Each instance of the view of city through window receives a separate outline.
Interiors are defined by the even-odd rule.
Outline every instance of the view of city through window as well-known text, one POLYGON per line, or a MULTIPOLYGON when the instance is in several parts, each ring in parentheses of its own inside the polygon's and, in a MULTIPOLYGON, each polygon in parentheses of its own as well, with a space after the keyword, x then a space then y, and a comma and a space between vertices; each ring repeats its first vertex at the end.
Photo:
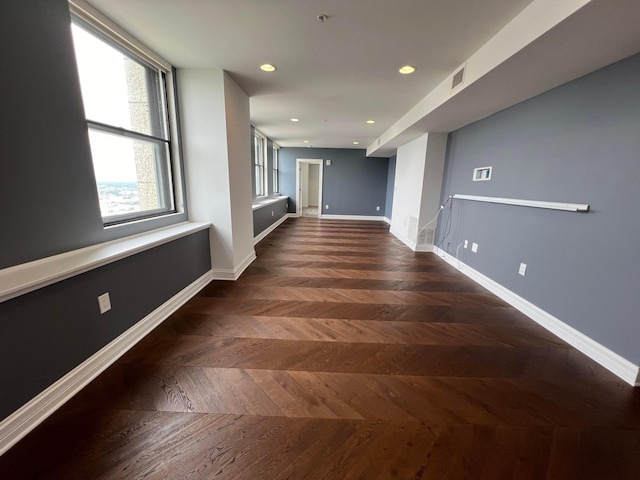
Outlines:
POLYGON ((102 218, 168 208, 167 195, 161 188, 169 183, 162 180, 162 175, 167 175, 168 152, 159 98, 159 80, 157 71, 136 61, 92 33, 73 23, 72 27, 85 113, 88 123, 89 138, 102 218))
POLYGON ((97 181, 98 192, 101 212, 105 216, 117 215, 121 214, 141 211, 137 182, 97 181))

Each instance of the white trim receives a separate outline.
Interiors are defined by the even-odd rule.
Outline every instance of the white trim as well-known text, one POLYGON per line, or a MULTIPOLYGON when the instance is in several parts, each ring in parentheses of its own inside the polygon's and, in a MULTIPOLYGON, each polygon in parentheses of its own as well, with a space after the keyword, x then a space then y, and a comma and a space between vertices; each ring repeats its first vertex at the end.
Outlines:
POLYGON ((210 223, 198 222, 184 222, 179 224, 147 232, 94 245, 33 261, 0 270, 0 303, 5 301, 88 271, 139 253, 210 227, 210 223))
POLYGON ((353 220, 376 221, 385 221, 385 217, 379 216, 374 216, 352 215, 339 215, 325 214, 321 214, 320 219, 337 220, 353 220))
POLYGON ((589 211, 589 204, 578 204, 572 203, 552 202, 520 199, 480 196, 456 194, 452 197, 456 199, 502 204, 540 208, 560 210, 577 212, 578 211, 589 211))
POLYGON ((384 220, 387 224, 391 225, 392 222, 391 219, 385 216, 384 219, 384 220))
POLYGON ((451 255, 436 247, 433 251, 448 263, 482 286, 486 288, 494 294, 511 305, 548 330, 613 373, 632 386, 640 386, 640 367, 636 365, 545 311, 469 266, 459 261, 451 255))
POLYGON ((416 242, 413 242, 408 239, 392 226, 390 229, 390 233, 412 250, 415 251, 416 246, 416 242))
POLYGON ((84 0, 69 0, 70 12, 98 28, 106 35, 115 41, 153 65, 167 73, 171 72, 172 66, 169 62, 150 49, 103 14, 98 10, 84 0))
POLYGON ((288 200, 289 196, 279 196, 277 197, 271 197, 254 201, 252 204, 252 210, 254 211, 266 206, 274 204, 281 201, 288 200))
POLYGON ((236 281, 251 263, 257 258, 255 250, 251 250, 253 251, 237 266, 233 270, 229 269, 212 269, 213 279, 218 280, 236 281))
POLYGON ((254 238, 254 246, 258 244, 262 240, 279 226, 286 220, 289 218, 296 218, 295 214, 288 213, 268 227, 254 238))
POLYGON ((302 210, 300 199, 300 163, 315 164, 319 164, 319 174, 318 197, 318 218, 319 218, 324 207, 323 202, 323 181, 324 159, 314 159, 296 158, 296 216, 301 218, 302 210))
POLYGON ((419 246, 417 242, 413 242, 403 235, 397 230, 392 227, 389 229, 389 233, 395 237, 403 243, 409 248, 415 252, 426 253, 432 253, 435 246, 429 243, 419 246))
POLYGON ((254 172, 253 175, 255 176, 255 168, 258 167, 262 169, 262 185, 259 186, 258 177, 254 178, 256 187, 261 186, 260 195, 258 192, 254 192, 257 196, 258 199, 267 199, 269 190, 268 185, 268 152, 267 147, 268 141, 267 137, 254 127, 254 132, 252 146, 254 154, 253 163, 252 167, 254 172), (260 140, 260 149, 256 149, 256 139, 260 140), (261 153, 262 159, 257 156, 258 150, 261 153), (263 163, 259 163, 261 159, 263 163))
MULTIPOLYGON (((391 227, 389 232, 414 252, 425 253, 430 253, 434 251, 435 246, 432 244, 426 244, 418 245, 417 242, 412 242, 407 238, 402 235, 399 231, 391 227)), ((387 221, 386 217, 384 221, 387 221)))
POLYGON ((111 365, 156 327, 194 296, 213 279, 211 270, 193 282, 108 344, 10 415, 0 422, 0 456, 4 453, 111 365))

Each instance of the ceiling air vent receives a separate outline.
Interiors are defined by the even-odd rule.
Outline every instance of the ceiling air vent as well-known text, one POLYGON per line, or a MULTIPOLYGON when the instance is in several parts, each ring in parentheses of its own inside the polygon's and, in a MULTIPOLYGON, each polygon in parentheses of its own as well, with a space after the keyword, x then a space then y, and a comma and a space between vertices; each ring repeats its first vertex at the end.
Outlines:
POLYGON ((465 66, 462 66, 453 76, 451 91, 455 89, 459 86, 464 83, 464 80, 465 66))

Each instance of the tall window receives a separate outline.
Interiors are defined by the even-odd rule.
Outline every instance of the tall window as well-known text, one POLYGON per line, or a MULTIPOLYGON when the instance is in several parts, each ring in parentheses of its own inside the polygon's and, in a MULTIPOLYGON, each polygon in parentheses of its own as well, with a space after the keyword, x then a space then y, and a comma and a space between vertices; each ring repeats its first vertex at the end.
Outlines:
POLYGON ((273 193, 279 193, 279 147, 275 145, 273 146, 272 179, 272 183, 273 193))
POLYGON ((265 182, 266 178, 265 173, 265 168, 266 138, 257 133, 254 136, 254 159, 255 181, 255 192, 256 196, 262 196, 266 195, 265 186, 265 182))
POLYGON ((165 214, 174 211, 174 196, 170 155, 170 140, 165 85, 165 71, 149 63, 92 26, 78 18, 74 17, 72 27, 75 50, 101 212, 105 225, 165 214))

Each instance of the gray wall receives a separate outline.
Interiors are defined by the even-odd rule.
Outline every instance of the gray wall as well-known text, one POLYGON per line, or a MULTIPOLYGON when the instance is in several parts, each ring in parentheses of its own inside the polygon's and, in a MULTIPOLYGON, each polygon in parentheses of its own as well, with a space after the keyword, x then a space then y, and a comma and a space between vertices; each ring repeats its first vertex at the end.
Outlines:
POLYGON ((296 174, 295 170, 297 158, 332 160, 332 165, 323 167, 323 201, 322 214, 347 215, 384 216, 386 203, 386 193, 389 158, 366 158, 366 150, 356 149, 289 148, 280 148, 281 193, 290 197, 289 206, 289 212, 296 212, 295 202, 296 174), (324 208, 325 204, 329 204, 329 209, 324 208), (377 206, 381 207, 379 211, 375 211, 377 206))
MULTIPOLYGON (((68 4, 66 0, 6 0, 0 3, 0 55, 2 67, 0 105, 0 158, 3 164, 0 179, 0 269, 119 237, 186 220, 186 215, 178 215, 171 219, 158 219, 126 227, 103 228, 101 218, 71 37, 68 4)), ((210 269, 208 231, 203 231, 0 304, 0 385, 7 386, 0 397, 0 419, 6 416, 210 269), (105 315, 98 315, 97 296, 107 291, 111 294, 113 309, 105 315)))
POLYGON ((385 218, 391 219, 392 215, 393 202, 394 188, 396 168, 396 156, 392 156, 389 160, 388 174, 386 196, 385 218))
POLYGON ((284 216, 287 214, 288 201, 289 201, 288 197, 283 197, 282 199, 274 203, 253 210, 253 215, 254 237, 258 236, 261 233, 284 216))
POLYGON ((204 230, 19 297, 0 303, 0 337, 2 345, 0 349, 0 385, 4 386, 0 401, 0 419, 4 418, 89 357, 210 269, 208 231, 204 230), (106 292, 110 293, 112 309, 101 316, 98 310, 97 296, 106 292))
POLYGON ((0 98, 0 155, 3 173, 0 177, 0 223, 2 230, 0 237, 0 269, 14 265, 187 219, 185 214, 172 219, 157 219, 145 224, 104 229, 101 218, 71 37, 68 4, 66 0, 7 0, 0 3, 0 55, 2 66, 2 94, 0 98))
POLYGON ((574 213, 455 200, 440 218, 437 243, 454 255, 458 244, 467 239, 479 244, 478 254, 461 248, 459 259, 634 363, 640 365, 640 297, 637 292, 640 282, 638 250, 640 187, 640 56, 636 55, 454 132, 450 135, 443 186, 442 201, 454 193, 591 204, 590 213, 574 213), (493 179, 487 182, 471 182, 473 167, 493 165, 493 179), (526 277, 517 275, 520 262, 528 264, 526 277))

